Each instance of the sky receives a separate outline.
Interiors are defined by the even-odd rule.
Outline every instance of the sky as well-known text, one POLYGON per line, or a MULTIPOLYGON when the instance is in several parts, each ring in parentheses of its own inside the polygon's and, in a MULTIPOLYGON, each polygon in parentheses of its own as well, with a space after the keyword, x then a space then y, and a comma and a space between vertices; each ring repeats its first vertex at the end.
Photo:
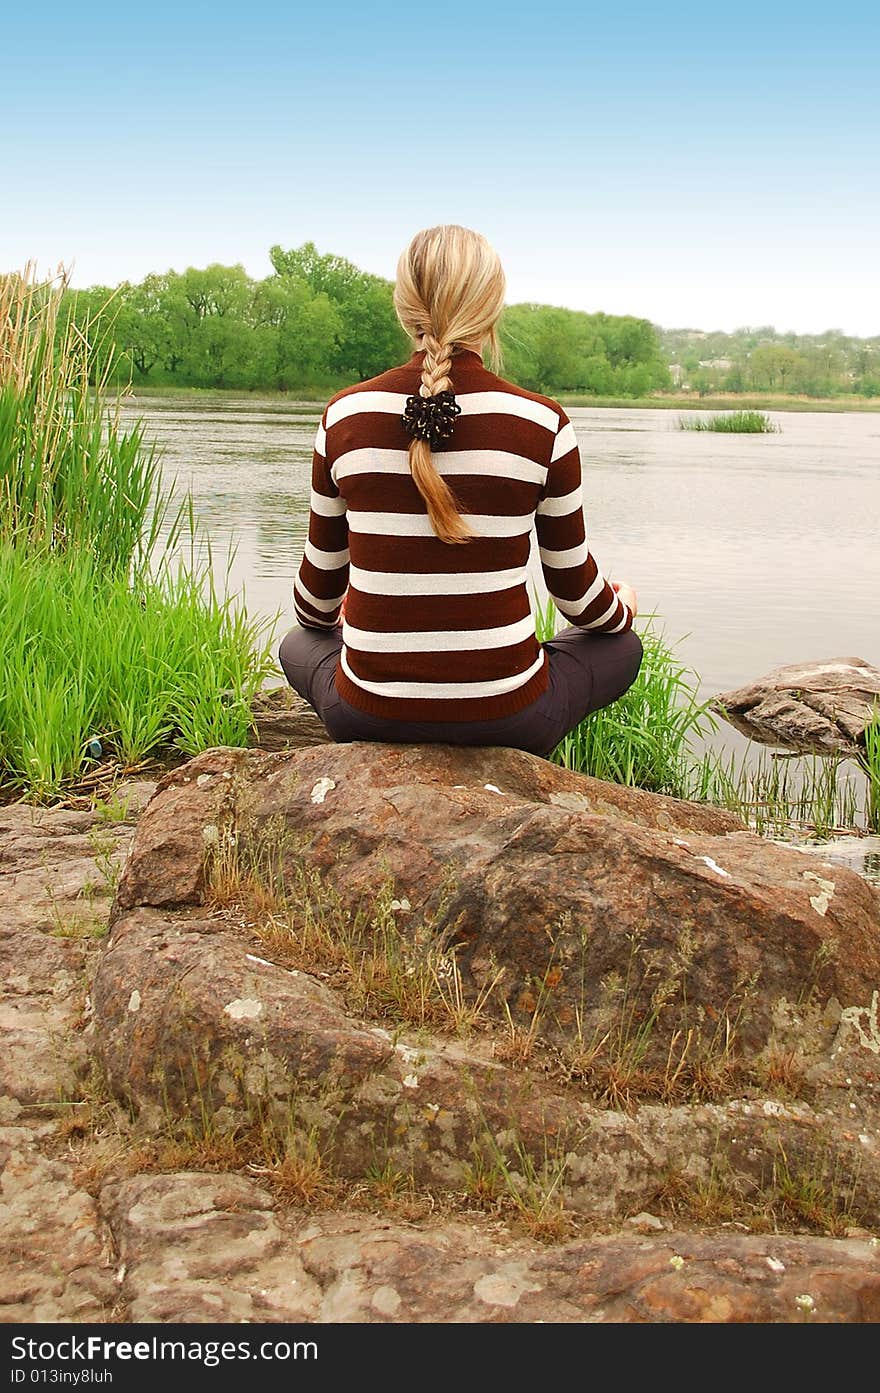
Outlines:
POLYGON ((508 276, 508 302, 531 301, 643 316, 662 326, 726 330, 757 324, 804 333, 836 328, 859 337, 880 334, 880 4, 860 0, 840 5, 802 3, 557 3, 364 3, 154 3, 138 6, 42 2, 5 11, 0 26, 6 159, 0 187, 0 273, 34 260, 43 273, 65 264, 74 286, 109 285, 191 265, 240 264, 255 278, 270 274, 269 247, 314 243, 391 279, 398 255, 416 230, 442 221, 479 228, 498 249, 508 276))

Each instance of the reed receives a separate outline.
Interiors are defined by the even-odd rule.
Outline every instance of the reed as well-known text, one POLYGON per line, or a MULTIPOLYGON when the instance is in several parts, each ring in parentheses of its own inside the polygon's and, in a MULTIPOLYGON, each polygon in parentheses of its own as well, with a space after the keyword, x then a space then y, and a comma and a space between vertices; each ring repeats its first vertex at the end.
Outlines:
POLYGON ((156 449, 146 447, 141 423, 124 431, 120 423, 121 398, 107 391, 115 360, 114 344, 60 316, 66 272, 40 282, 30 262, 22 275, 0 276, 0 665, 0 786, 37 798, 53 798, 94 768, 96 758, 127 767, 169 748, 190 755, 210 745, 247 743, 252 698, 270 670, 265 640, 272 621, 254 622, 214 585, 211 557, 196 565, 197 529, 189 496, 174 504, 174 490, 163 483, 156 449))
POLYGON ((692 431, 706 431, 726 433, 779 433, 780 427, 774 423, 766 412, 755 410, 741 410, 707 416, 687 415, 678 417, 677 429, 692 431))
POLYGON ((864 740, 864 750, 860 756, 860 763, 867 781, 866 824, 871 832, 880 832, 880 708, 875 707, 872 721, 866 726, 864 740))
POLYGON ((159 542, 160 534, 178 532, 184 519, 172 506, 172 490, 162 484, 157 451, 146 445, 141 422, 125 430, 120 423, 121 396, 109 393, 107 382, 115 363, 115 347, 106 339, 113 320, 103 315, 104 330, 60 318, 67 273, 63 270, 41 282, 31 261, 22 273, 0 277, 0 536, 55 550, 89 550, 106 566, 122 568, 145 561, 159 542))
POLYGON ((841 756, 791 756, 762 752, 757 760, 747 762, 733 757, 724 758, 714 753, 706 754, 693 767, 690 797, 724 807, 736 813, 759 834, 775 838, 808 837, 821 839, 857 830, 863 821, 858 784, 852 778, 848 760, 841 756))

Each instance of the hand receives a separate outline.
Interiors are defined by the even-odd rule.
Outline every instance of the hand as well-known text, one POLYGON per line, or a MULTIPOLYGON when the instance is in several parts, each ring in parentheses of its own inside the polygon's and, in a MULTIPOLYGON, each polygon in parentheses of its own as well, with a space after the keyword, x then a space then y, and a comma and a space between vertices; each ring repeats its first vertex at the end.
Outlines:
POLYGON ((634 618, 638 612, 637 603, 637 595, 635 590, 625 582, 614 582, 610 582, 612 588, 619 597, 630 609, 634 618))
POLYGON ((347 590, 341 604, 339 615, 337 620, 336 627, 342 627, 345 619, 346 610, 348 598, 348 593, 347 590))

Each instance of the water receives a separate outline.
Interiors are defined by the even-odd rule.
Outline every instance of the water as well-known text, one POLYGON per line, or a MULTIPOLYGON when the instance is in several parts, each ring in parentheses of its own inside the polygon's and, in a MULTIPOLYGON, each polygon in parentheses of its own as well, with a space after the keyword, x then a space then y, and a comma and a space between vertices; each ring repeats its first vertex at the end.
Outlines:
MULTIPOLYGON (((853 655, 880 664, 880 621, 876 600, 880 585, 880 413, 778 413, 781 434, 759 436, 677 431, 675 411, 569 408, 584 459, 587 518, 591 545, 606 573, 636 585, 642 613, 656 609, 680 654, 700 675, 706 695, 734 687, 781 663, 853 655)), ((190 487, 217 554, 238 543, 230 583, 245 591, 250 609, 269 616, 280 610, 279 633, 294 623, 290 591, 305 537, 312 443, 321 408, 319 404, 208 396, 184 403, 140 394, 126 403, 125 416, 145 418, 149 435, 161 445, 166 472, 190 487)))
POLYGON ((802 849, 816 854, 821 860, 842 865, 861 874, 870 881, 880 886, 880 836, 850 837, 833 838, 826 842, 803 846, 802 849))
MULTIPOLYGON (((637 587, 641 612, 656 611, 680 658, 699 675, 702 698, 739 685, 782 663, 853 655, 880 666, 880 545, 880 413, 771 413, 780 433, 754 436, 679 431, 675 411, 571 407, 584 465, 587 521, 591 545, 606 573, 637 587)), ((231 588, 244 592, 250 611, 274 617, 277 636, 294 624, 291 591, 306 532, 312 444, 323 404, 204 394, 195 401, 137 395, 127 401, 123 414, 131 420, 141 416, 162 450, 166 472, 191 487, 220 568, 231 544, 238 548, 229 573, 231 588)), ((725 726, 712 743, 744 755, 749 742, 725 726)))

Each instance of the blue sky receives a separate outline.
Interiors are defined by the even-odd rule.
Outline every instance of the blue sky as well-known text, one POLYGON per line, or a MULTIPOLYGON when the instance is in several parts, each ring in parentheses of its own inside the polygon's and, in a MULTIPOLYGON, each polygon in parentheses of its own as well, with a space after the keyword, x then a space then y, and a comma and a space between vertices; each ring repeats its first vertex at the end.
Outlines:
POLYGON ((374 3, 209 5, 156 3, 127 10, 101 3, 76 7, 47 1, 4 17, 1 30, 6 156, 0 192, 0 272, 35 258, 42 271, 73 265, 73 285, 114 284, 171 268, 240 262, 254 277, 269 274, 268 247, 312 241, 390 278, 399 252, 417 228, 446 220, 477 227, 496 244, 508 274, 509 298, 643 315, 663 325, 729 329, 749 323, 807 332, 836 327, 857 335, 880 334, 880 82, 880 5, 859 0, 845 6, 783 3, 576 4, 374 3))

